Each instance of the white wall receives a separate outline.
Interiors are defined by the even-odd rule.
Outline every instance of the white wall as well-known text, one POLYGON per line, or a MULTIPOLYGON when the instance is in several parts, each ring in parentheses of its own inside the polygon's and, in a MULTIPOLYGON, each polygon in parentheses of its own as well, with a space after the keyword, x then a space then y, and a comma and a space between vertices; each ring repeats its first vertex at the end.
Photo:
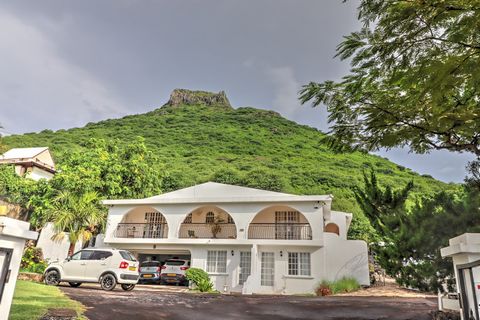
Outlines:
POLYGON ((45 179, 50 180, 52 177, 53 179, 53 174, 36 167, 32 167, 32 170, 27 173, 26 177, 30 178, 37 181, 41 179, 45 179))
MULTIPOLYGON (((55 233, 53 227, 53 223, 47 223, 40 233, 37 243, 37 247, 42 249, 44 259, 49 261, 64 260, 68 255, 68 251, 70 244, 68 237, 68 233, 65 233, 64 239, 57 241, 51 240, 55 233)), ((81 241, 77 241, 74 251, 79 251, 82 247, 81 241)))
POLYGON ((361 285, 370 285, 369 279, 368 256, 368 250, 366 242, 359 240, 345 240, 333 233, 325 233, 325 256, 324 258, 326 274, 324 279, 332 281, 340 279, 343 277, 355 277, 361 285))

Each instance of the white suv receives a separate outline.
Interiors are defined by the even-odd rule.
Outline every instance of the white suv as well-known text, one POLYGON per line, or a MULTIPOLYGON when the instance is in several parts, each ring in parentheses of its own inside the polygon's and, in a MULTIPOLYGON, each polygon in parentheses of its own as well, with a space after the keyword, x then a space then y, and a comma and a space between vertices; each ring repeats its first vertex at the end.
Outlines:
POLYGON ((114 289, 117 283, 121 284, 122 289, 126 291, 133 290, 139 279, 138 267, 138 263, 132 254, 124 250, 88 248, 77 252, 70 257, 61 262, 53 262, 47 267, 44 274, 46 285, 57 285, 61 282, 67 282, 73 287, 77 287, 84 283, 90 282, 91 283, 99 282, 103 290, 109 291, 114 289))
POLYGON ((179 285, 187 285, 188 281, 185 276, 186 271, 190 268, 190 260, 174 259, 168 259, 161 268, 160 281, 162 284, 169 283, 173 283, 179 285))

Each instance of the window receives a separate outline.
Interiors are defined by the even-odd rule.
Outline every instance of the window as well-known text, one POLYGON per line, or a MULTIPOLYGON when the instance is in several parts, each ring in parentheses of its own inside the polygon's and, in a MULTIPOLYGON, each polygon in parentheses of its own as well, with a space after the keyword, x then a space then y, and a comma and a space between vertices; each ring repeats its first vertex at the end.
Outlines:
POLYGON ((226 273, 227 255, 227 251, 208 251, 207 254, 207 272, 214 273, 226 273))
POLYGON ((274 253, 272 252, 262 252, 261 255, 261 285, 264 286, 273 286, 274 284, 274 253))
POLYGON ((145 219, 147 223, 152 224, 164 224, 167 222, 161 212, 146 212, 145 215, 145 219))
POLYGON ((191 224, 192 222, 192 213, 191 213, 189 214, 188 214, 184 220, 184 222, 182 223, 187 224, 191 224))
POLYGON ((234 224, 234 220, 233 219, 229 214, 227 218, 227 223, 230 224, 234 224))
POLYGON ((135 257, 129 252, 127 251, 119 251, 119 252, 123 259, 131 261, 136 261, 135 257))
POLYGON ((89 260, 99 260, 106 259, 112 256, 112 253, 108 251, 93 251, 93 253, 89 258, 89 260))
POLYGON ((288 252, 288 274, 292 275, 311 276, 311 270, 310 253, 300 252, 302 253, 294 252, 288 252))
POLYGON ((83 250, 78 252, 73 255, 72 254, 71 260, 89 260, 90 257, 93 253, 93 251, 89 250, 83 250))
POLYGON ((214 219, 215 219, 214 213, 210 211, 206 214, 206 218, 205 223, 209 224, 214 223, 214 219))

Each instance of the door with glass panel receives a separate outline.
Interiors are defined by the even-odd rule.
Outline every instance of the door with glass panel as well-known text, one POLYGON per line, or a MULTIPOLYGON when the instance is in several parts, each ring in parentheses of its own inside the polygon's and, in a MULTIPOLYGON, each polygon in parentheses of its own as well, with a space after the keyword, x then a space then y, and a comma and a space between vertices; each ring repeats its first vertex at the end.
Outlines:
POLYGON ((275 211, 275 231, 276 239, 298 239, 300 235, 296 228, 299 221, 299 211, 275 211))
POLYGON ((268 286, 273 287, 274 285, 274 276, 275 268, 274 253, 272 252, 261 252, 261 286, 268 286))
POLYGON ((242 285, 245 283, 248 277, 251 273, 251 252, 249 251, 241 251, 240 253, 239 280, 239 284, 242 285))

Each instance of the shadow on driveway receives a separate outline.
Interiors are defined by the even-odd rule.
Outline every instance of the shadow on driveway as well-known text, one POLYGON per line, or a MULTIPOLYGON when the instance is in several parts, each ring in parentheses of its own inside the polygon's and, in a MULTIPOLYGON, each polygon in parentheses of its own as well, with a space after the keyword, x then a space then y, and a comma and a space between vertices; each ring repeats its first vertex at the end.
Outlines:
POLYGON ((429 312, 437 309, 436 299, 420 298, 364 297, 340 297, 265 296, 267 295, 240 296, 212 294, 177 293, 137 289, 130 292, 125 292, 119 289, 109 292, 104 291, 97 287, 90 286, 76 288, 62 287, 63 291, 70 297, 83 303, 87 308, 85 315, 92 320, 135 320, 154 319, 189 320, 259 319, 263 320, 308 319, 337 320, 346 319, 385 319, 400 320, 413 319, 417 320, 430 319, 429 312))

